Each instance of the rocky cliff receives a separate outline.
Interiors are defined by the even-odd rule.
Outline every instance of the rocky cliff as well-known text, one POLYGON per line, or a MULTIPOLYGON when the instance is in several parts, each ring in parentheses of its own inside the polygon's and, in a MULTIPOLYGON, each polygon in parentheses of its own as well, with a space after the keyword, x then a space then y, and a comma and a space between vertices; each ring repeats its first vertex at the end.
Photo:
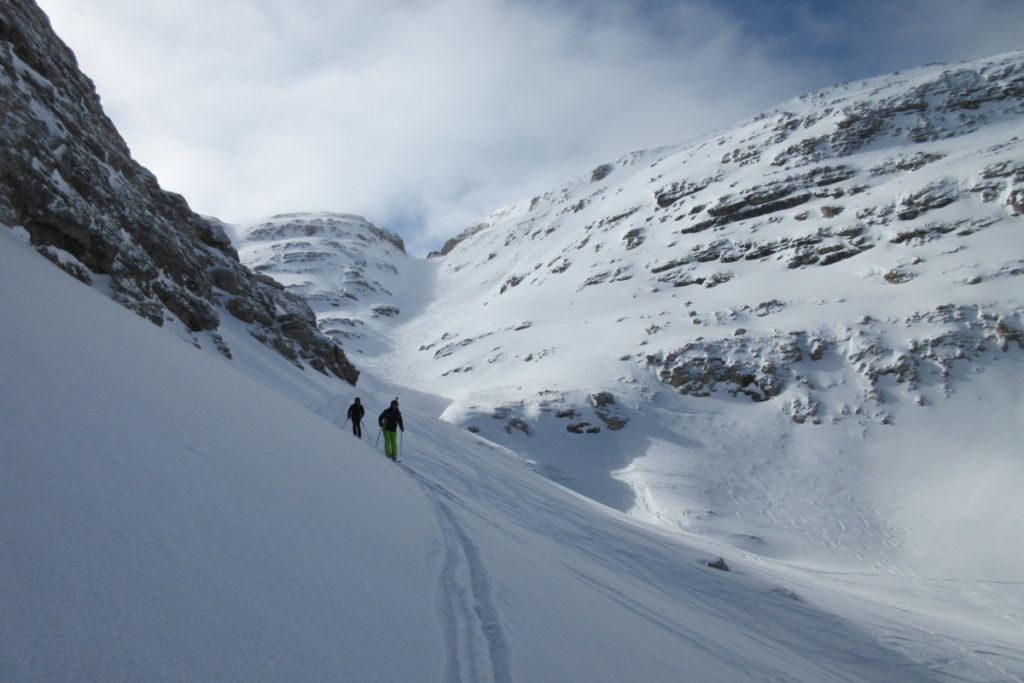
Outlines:
POLYGON ((7 0, 0 7, 0 146, 4 159, 0 172, 0 224, 24 227, 37 249, 73 276, 106 292, 115 300, 158 325, 167 325, 198 346, 204 331, 227 356, 231 353, 217 332, 225 313, 241 320, 252 335, 302 368, 307 366, 355 384, 358 373, 339 347, 317 330, 316 319, 308 305, 268 277, 256 274, 243 266, 219 222, 195 214, 181 196, 162 190, 154 176, 132 159, 129 148, 104 112, 92 82, 80 72, 74 54, 54 33, 45 14, 30 0, 7 0))

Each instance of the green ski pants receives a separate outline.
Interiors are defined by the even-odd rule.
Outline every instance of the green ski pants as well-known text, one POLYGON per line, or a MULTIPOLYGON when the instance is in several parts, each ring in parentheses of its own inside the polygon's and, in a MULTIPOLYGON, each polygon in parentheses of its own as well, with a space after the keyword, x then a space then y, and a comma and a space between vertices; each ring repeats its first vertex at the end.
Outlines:
POLYGON ((397 431, 382 430, 384 438, 384 449, 387 456, 392 458, 396 458, 398 454, 397 435, 397 431))

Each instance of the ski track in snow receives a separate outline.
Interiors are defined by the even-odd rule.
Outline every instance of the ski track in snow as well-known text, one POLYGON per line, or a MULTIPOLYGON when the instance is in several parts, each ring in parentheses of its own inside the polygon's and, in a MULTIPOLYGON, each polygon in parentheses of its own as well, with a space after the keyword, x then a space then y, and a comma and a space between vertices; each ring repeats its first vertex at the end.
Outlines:
MULTIPOLYGON (((506 638, 493 596, 492 577, 483 563, 488 550, 478 548, 463 520, 476 518, 473 505, 483 505, 506 521, 499 530, 517 545, 529 549, 579 582, 678 643, 755 680, 921 681, 978 679, 947 676, 964 662, 972 660, 966 671, 999 667, 978 660, 982 653, 952 647, 945 638, 913 622, 887 626, 890 637, 877 641, 844 620, 825 615, 780 587, 749 595, 744 587, 745 600, 723 604, 722 593, 747 572, 721 573, 695 566, 680 546, 648 537, 649 532, 608 535, 596 529, 584 513, 489 472, 466 470, 461 462, 430 451, 417 454, 415 470, 405 461, 401 466, 431 497, 444 540, 444 559, 436 600, 448 641, 446 682, 515 680, 509 663, 513 647, 506 638), (935 657, 928 668, 919 665, 922 641, 935 657), (683 595, 688 609, 680 614, 674 607, 683 595), (755 625, 755 635, 736 624, 755 625), (956 652, 954 658, 938 654, 956 652), (746 640, 749 647, 736 647, 746 640)), ((790 569, 775 567, 780 582, 791 583, 795 578, 790 569)), ((835 597, 844 595, 845 580, 831 581, 835 597)), ((848 587, 857 589, 852 576, 848 587)), ((885 605, 880 597, 873 606, 885 605)))
POLYGON ((403 468, 427 494, 432 503, 443 538, 443 566, 436 599, 446 641, 446 663, 445 682, 450 683, 473 683, 483 681, 498 683, 512 683, 509 649, 496 608, 491 599, 490 581, 487 570, 479 551, 462 527, 446 501, 454 501, 454 496, 440 485, 430 481, 404 464, 403 468))

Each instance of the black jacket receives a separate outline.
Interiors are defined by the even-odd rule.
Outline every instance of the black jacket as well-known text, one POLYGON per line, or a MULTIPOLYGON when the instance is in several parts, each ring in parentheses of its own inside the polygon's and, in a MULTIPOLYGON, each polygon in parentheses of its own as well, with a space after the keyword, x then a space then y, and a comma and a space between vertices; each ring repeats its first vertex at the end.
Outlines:
POLYGON ((385 431, 396 431, 399 427, 404 432, 404 426, 402 416, 399 409, 389 407, 382 412, 378 419, 378 423, 385 431))
POLYGON ((349 408, 346 416, 353 421, 358 423, 363 417, 365 413, 364 407, 359 403, 353 403, 349 408))

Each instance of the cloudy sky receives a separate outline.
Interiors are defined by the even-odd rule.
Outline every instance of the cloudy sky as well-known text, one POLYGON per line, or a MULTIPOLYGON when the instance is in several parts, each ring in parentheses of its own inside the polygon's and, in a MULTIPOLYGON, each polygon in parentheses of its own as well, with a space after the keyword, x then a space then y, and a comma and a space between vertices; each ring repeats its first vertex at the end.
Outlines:
POLYGON ((195 210, 235 224, 293 210, 356 213, 403 236, 409 252, 421 256, 503 205, 531 197, 632 151, 674 144, 739 121, 810 90, 934 62, 958 62, 1023 48, 1024 0, 273 0, 37 0, 95 83, 105 107, 140 162, 156 174, 164 188, 183 194, 195 210))

